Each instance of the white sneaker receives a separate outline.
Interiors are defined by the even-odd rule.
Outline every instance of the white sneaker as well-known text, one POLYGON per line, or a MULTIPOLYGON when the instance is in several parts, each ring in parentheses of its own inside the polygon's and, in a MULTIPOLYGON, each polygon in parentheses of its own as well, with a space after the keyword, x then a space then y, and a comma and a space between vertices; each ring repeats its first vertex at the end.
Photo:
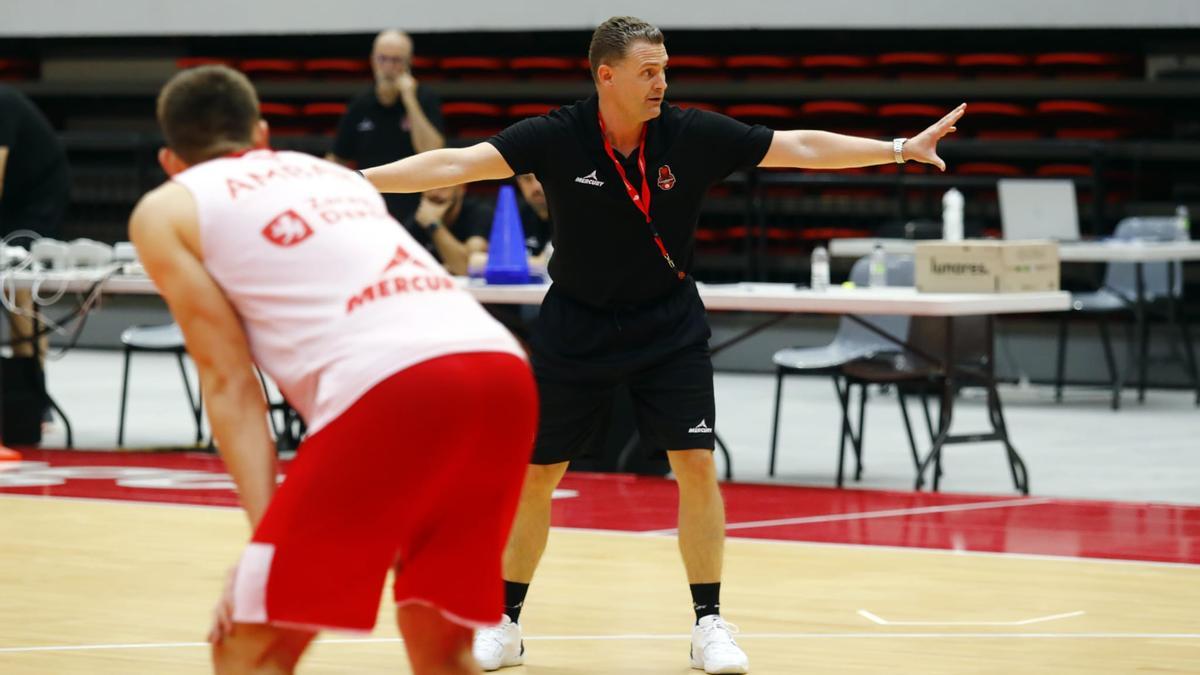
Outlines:
POLYGON ((702 618, 692 631, 691 652, 691 667, 712 674, 740 674, 749 672, 748 657, 737 645, 732 636, 739 629, 734 625, 726 622, 718 615, 710 615, 702 618))
POLYGON ((505 667, 523 665, 524 650, 520 626, 505 615, 497 626, 476 630, 472 652, 483 671, 492 671, 505 667))

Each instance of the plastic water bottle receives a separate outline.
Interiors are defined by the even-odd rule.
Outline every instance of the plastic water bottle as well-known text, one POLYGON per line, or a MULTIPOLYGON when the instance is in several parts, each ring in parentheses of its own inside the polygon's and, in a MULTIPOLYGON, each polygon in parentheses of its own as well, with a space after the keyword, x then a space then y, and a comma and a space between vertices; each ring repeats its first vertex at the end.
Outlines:
POLYGON ((963 239, 964 228, 963 223, 964 197, 960 191, 952 187, 943 195, 943 239, 947 241, 959 241, 963 239))
POLYGON ((1190 219, 1188 206, 1180 204, 1176 210, 1176 217, 1177 225, 1180 231, 1180 239, 1190 239, 1190 219))
POLYGON ((869 264, 869 287, 887 287, 887 257, 882 245, 876 244, 871 254, 869 264))
POLYGON ((817 246, 813 251, 811 258, 811 275, 810 286, 813 291, 824 291, 828 289, 830 284, 830 278, 829 255, 824 246, 817 246))

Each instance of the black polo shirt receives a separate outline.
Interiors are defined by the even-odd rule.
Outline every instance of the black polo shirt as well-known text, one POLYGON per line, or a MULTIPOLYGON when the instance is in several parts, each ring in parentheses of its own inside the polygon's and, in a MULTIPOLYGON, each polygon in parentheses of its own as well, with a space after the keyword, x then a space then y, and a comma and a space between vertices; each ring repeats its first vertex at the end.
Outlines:
MULTIPOLYGON (((598 119, 598 97, 593 97, 542 116, 517 122, 489 140, 516 173, 534 173, 544 186, 554 229, 550 274, 559 292, 594 307, 607 308, 646 304, 666 297, 681 283, 658 251, 643 213, 634 205, 603 146, 598 119)), ((664 100, 661 116, 648 122, 645 153, 651 196, 651 216, 679 270, 691 270, 694 237, 703 199, 709 188, 735 171, 756 166, 768 152, 774 131, 762 126, 750 126, 720 114, 670 106, 664 100)), ((622 162, 629 181, 640 191, 641 181, 636 150, 622 162)))
POLYGON ((0 147, 8 147, 8 154, 3 173, 3 187, 0 193, 0 235, 20 229, 30 229, 46 237, 55 237, 69 200, 69 176, 65 150, 49 122, 29 99, 19 91, 7 85, 0 84, 0 147))
MULTIPOLYGON (((360 170, 392 162, 416 154, 412 141, 411 127, 404 104, 398 99, 392 106, 382 106, 372 88, 351 101, 338 125, 332 151, 338 158, 355 162, 355 167, 360 170)), ((417 102, 434 127, 444 134, 444 126, 440 99, 435 92, 423 85, 417 88, 417 102)), ((383 194, 390 213, 398 220, 403 220, 414 212, 419 202, 420 194, 383 194)))

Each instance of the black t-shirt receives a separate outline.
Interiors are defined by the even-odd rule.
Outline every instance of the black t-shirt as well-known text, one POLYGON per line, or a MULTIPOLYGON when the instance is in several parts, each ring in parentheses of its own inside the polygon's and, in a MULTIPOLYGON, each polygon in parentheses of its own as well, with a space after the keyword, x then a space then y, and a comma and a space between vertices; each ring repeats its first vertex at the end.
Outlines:
POLYGON ((0 84, 0 147, 8 147, 8 152, 3 174, 3 190, 0 194, 0 235, 18 229, 32 229, 44 236, 56 236, 69 195, 69 179, 65 151, 49 122, 28 98, 12 87, 0 84))
MULTIPOLYGON (((477 236, 489 239, 493 220, 493 207, 484 201, 466 195, 456 221, 448 229, 458 240, 465 243, 470 237, 477 236)), ((415 215, 410 215, 401 222, 412 237, 429 251, 439 262, 443 262, 429 231, 415 222, 415 215)))
POLYGON ((522 201, 519 208, 519 212, 525 238, 527 253, 531 256, 536 256, 541 254, 551 240, 553 231, 551 220, 543 220, 533 208, 527 203, 522 201))
MULTIPOLYGON (((411 126, 404 104, 398 99, 391 107, 382 106, 372 88, 352 100, 338 125, 332 151, 338 158, 353 161, 359 170, 395 161, 416 154, 412 141, 411 126)), ((444 134, 440 97, 428 87, 419 86, 417 90, 418 103, 434 127, 444 134)), ((420 194, 385 194, 384 198, 393 217, 402 221, 414 212, 420 199, 420 194)))
MULTIPOLYGON (((634 205, 603 146, 598 121, 598 98, 594 95, 587 100, 512 125, 489 140, 516 173, 534 173, 544 187, 554 228, 554 250, 549 271, 559 292, 591 306, 605 308, 645 304, 668 296, 680 282, 658 250, 642 212, 634 205)), ((645 155, 651 195, 651 215, 670 255, 681 270, 691 269, 695 231, 704 196, 710 187, 735 171, 754 167, 765 157, 774 133, 764 126, 750 126, 717 113, 672 107, 664 102, 660 116, 647 124, 645 155)), ((640 191, 641 181, 636 150, 621 162, 631 184, 640 191)))

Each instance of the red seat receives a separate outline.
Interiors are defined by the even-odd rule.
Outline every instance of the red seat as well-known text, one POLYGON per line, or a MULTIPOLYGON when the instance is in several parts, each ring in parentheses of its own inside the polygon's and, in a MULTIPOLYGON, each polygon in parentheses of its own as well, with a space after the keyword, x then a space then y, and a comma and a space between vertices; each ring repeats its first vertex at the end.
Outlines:
POLYGON ((978 138, 989 139, 1027 140, 1036 138, 1040 135, 1034 127, 1030 110, 1025 106, 1003 102, 971 102, 968 106, 968 112, 960 126, 960 131, 978 138))
POLYGON ((1141 75, 1135 61, 1129 55, 1110 53, 1078 52, 1056 52, 1041 54, 1034 57, 1034 64, 1040 75, 1053 77, 1117 79, 1141 75))
POLYGON ((250 78, 265 78, 288 79, 293 78, 301 74, 301 65, 298 60, 288 59, 245 59, 238 64, 238 68, 250 78))
POLYGON ((312 133, 323 134, 329 134, 335 131, 338 122, 347 110, 347 104, 340 102, 315 102, 302 105, 300 109, 300 116, 304 118, 304 123, 312 133))
POLYGON ((799 125, 804 128, 832 131, 852 135, 876 138, 884 135, 882 130, 878 128, 878 121, 871 106, 856 102, 837 100, 808 101, 799 107, 799 125))
POLYGON ((773 104, 738 104, 728 106, 725 110, 726 115, 750 124, 764 124, 770 126, 792 121, 795 117, 793 109, 788 106, 773 104))
POLYGON ((1127 111, 1116 106, 1090 101, 1068 100, 1051 100, 1039 102, 1036 107, 1041 122, 1047 126, 1053 136, 1064 139, 1097 140, 1112 140, 1126 137, 1129 132, 1129 116, 1127 111))
POLYGON ((587 71, 581 68, 578 59, 572 57, 531 56, 527 57, 516 57, 509 61, 509 70, 518 76, 536 78, 564 79, 569 78, 575 79, 584 77, 587 71))
POLYGON ((1035 173, 1038 177, 1055 178, 1068 178, 1081 177, 1090 178, 1093 174, 1093 169, 1090 165, 1084 164, 1072 164, 1060 163, 1058 164, 1050 164, 1041 166, 1036 169, 1035 173))
POLYGON ((958 55, 955 59, 955 66, 966 76, 977 78, 1032 78, 1034 74, 1031 58, 1025 55, 1008 53, 974 53, 958 55))
POLYGON ((845 238, 862 238, 871 236, 872 232, 868 230, 857 228, 835 227, 809 227, 801 230, 801 238, 808 241, 820 241, 845 238))
POLYGON ((234 61, 228 58, 204 56, 197 56, 195 57, 181 57, 176 60, 176 69, 183 70, 208 65, 219 65, 233 67, 234 61))
POLYGON ((694 55, 670 55, 668 66, 668 79, 674 78, 689 79, 712 79, 726 77, 729 72, 722 69, 720 59, 712 56, 694 55))
POLYGON ((790 75, 795 65, 794 60, 788 57, 773 55, 736 55, 725 58, 724 67, 732 74, 737 77, 756 79, 765 78, 776 78, 790 75))
POLYGON ((951 57, 946 54, 930 52, 895 52, 880 54, 875 61, 885 75, 905 79, 953 79, 957 76, 955 71, 951 68, 951 57))
POLYGON ((272 134, 280 136, 289 135, 301 135, 310 132, 300 119, 301 107, 295 104, 272 102, 260 102, 260 114, 268 123, 272 134))
POLYGON ((318 59, 306 59, 302 66, 304 73, 311 77, 352 79, 369 77, 371 71, 369 62, 365 59, 322 58, 318 59))
POLYGON ((968 162, 948 167, 953 175, 966 176, 1018 177, 1025 175, 1021 168, 1015 165, 996 162, 968 162))
POLYGON ((878 73, 870 59, 864 56, 852 55, 825 54, 804 56, 799 59, 799 64, 803 74, 814 77, 828 79, 856 79, 877 77, 878 73))
POLYGON ((544 115, 556 110, 559 106, 558 105, 542 103, 523 103, 512 105, 508 107, 507 114, 510 119, 517 120, 544 115))
POLYGON ((719 107, 713 104, 703 102, 685 101, 678 102, 673 102, 672 104, 682 109, 695 109, 704 110, 710 112, 719 112, 719 107))
POLYGON ((879 165, 875 170, 882 175, 893 175, 902 172, 906 174, 912 174, 916 175, 929 173, 930 170, 924 164, 913 162, 908 162, 902 165, 893 163, 879 165))
POLYGON ((949 111, 941 106, 918 103, 894 103, 880 106, 878 110, 878 115, 893 134, 909 137, 921 132, 931 124, 937 121, 949 111))
POLYGON ((484 138, 496 134, 503 128, 506 110, 499 105, 481 102, 470 102, 461 101, 442 103, 442 114, 452 135, 467 138, 484 138))
POLYGON ((339 117, 345 113, 347 109, 347 104, 340 102, 315 102, 302 105, 300 114, 306 117, 339 117))
POLYGON ((432 57, 418 56, 413 56, 410 63, 410 69, 415 78, 422 79, 437 79, 441 77, 441 73, 438 69, 436 59, 432 57))
POLYGON ((476 78, 494 78, 502 76, 505 72, 505 64, 502 59, 490 57, 466 56, 444 57, 439 62, 439 67, 442 73, 448 77, 454 77, 467 79, 476 78))

